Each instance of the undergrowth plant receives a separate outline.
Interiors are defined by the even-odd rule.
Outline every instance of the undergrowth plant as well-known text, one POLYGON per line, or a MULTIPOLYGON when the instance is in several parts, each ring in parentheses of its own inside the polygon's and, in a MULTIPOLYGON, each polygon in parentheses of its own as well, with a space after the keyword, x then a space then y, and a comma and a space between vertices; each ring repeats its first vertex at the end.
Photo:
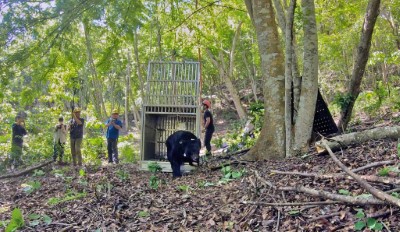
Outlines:
POLYGON ((22 228, 25 226, 25 222, 21 211, 19 208, 15 208, 12 212, 11 219, 6 228, 5 227, 5 232, 10 232, 17 231, 17 230, 22 228))
POLYGON ((148 165, 148 170, 152 173, 153 173, 151 177, 150 176, 149 184, 150 188, 155 189, 155 190, 158 189, 159 185, 161 182, 161 181, 155 174, 162 171, 162 169, 160 165, 156 162, 150 162, 148 165))
POLYGON ((361 231, 365 229, 369 229, 375 231, 382 231, 383 229, 383 224, 376 219, 372 218, 367 218, 363 210, 361 209, 357 209, 358 213, 354 216, 359 220, 354 224, 354 229, 357 231, 361 231))

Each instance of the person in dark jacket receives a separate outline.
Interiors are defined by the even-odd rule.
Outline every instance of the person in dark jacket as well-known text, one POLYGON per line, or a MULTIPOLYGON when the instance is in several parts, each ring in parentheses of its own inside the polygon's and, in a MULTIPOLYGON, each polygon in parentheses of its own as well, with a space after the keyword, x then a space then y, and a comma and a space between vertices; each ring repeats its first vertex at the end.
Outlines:
POLYGON ((203 129, 204 133, 205 131, 204 144, 205 146, 207 151, 206 152, 206 156, 211 156, 211 140, 215 129, 214 126, 212 113, 210 111, 211 105, 210 101, 206 100, 202 101, 204 114, 203 129))
POLYGON ((13 167, 17 167, 22 164, 22 156, 23 150, 22 152, 23 144, 23 138, 27 133, 26 129, 25 128, 25 121, 23 117, 18 115, 15 119, 15 123, 12 126, 12 135, 11 158, 10 162, 15 166, 13 167))
POLYGON ((80 117, 81 110, 79 108, 75 108, 72 113, 72 118, 69 123, 69 127, 68 128, 70 132, 70 136, 71 152, 73 164, 75 167, 77 164, 82 167, 82 161, 81 146, 83 138, 84 119, 80 117))

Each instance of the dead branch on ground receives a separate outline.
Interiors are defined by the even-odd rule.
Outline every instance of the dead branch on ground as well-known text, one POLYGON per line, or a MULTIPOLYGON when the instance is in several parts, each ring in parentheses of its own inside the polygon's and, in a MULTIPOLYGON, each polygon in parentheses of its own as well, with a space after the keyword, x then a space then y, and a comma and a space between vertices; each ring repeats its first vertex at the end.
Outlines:
MULTIPOLYGON (((276 170, 271 170, 271 173, 277 174, 288 175, 293 175, 323 179, 355 179, 350 176, 349 176, 342 174, 322 174, 314 173, 294 172, 288 172, 276 170)), ((387 177, 383 177, 371 175, 360 175, 359 177, 364 180, 367 181, 379 183, 400 185, 400 179, 393 178, 387 177)))
POLYGON ((349 169, 336 157, 327 143, 325 139, 323 139, 322 142, 329 154, 335 163, 344 171, 357 181, 363 188, 372 194, 372 195, 381 200, 397 206, 400 207, 400 199, 394 197, 380 190, 375 188, 362 179, 358 175, 354 173, 349 169))
POLYGON ((38 165, 34 166, 19 172, 15 173, 8 174, 0 176, 0 180, 2 179, 13 178, 21 176, 29 173, 37 169, 41 168, 50 164, 54 162, 53 160, 49 160, 45 162, 38 165))

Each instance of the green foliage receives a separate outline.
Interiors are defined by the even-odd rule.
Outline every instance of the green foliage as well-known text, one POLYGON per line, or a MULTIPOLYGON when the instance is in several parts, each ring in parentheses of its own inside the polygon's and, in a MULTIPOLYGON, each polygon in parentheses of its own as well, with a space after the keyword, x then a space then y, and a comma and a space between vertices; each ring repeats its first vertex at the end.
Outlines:
POLYGON ((37 226, 38 225, 42 222, 43 222, 47 225, 48 225, 52 222, 52 218, 47 215, 41 215, 33 213, 28 215, 28 219, 30 220, 29 225, 33 227, 37 226))
POLYGON ((223 184, 235 179, 239 179, 240 178, 244 175, 245 171, 244 169, 243 169, 239 171, 232 170, 230 166, 225 166, 223 167, 222 167, 221 171, 223 175, 219 183, 221 183, 223 184))
POLYGON ((129 172, 128 172, 124 170, 120 169, 116 171, 116 173, 119 179, 124 182, 129 180, 130 176, 129 172))
POLYGON ((159 178, 157 176, 153 175, 150 177, 149 184, 150 188, 154 189, 154 190, 158 189, 159 185, 161 182, 159 178))
POLYGON ((338 191, 339 193, 340 194, 348 196, 350 195, 350 192, 348 190, 344 189, 341 189, 338 191))
POLYGON ((86 173, 84 169, 80 169, 79 171, 79 175, 80 177, 84 177, 86 174, 86 173))
POLYGON ((340 109, 342 111, 346 109, 348 109, 347 108, 352 100, 353 100, 353 96, 350 94, 337 93, 334 98, 334 99, 332 103, 338 106, 340 109))
POLYGON ((138 217, 145 218, 145 217, 149 217, 150 215, 150 213, 146 211, 139 211, 138 213, 138 217))
POLYGON ((15 208, 12 212, 12 213, 11 219, 5 230, 5 232, 11 232, 15 231, 24 227, 25 225, 24 219, 21 211, 19 208, 15 208))
POLYGON ((40 169, 38 170, 34 170, 34 174, 33 175, 34 177, 39 176, 44 176, 45 174, 45 172, 40 169))
POLYGON ((68 190, 64 197, 53 197, 48 199, 47 203, 50 205, 56 205, 64 202, 71 201, 82 198, 86 197, 86 195, 87 195, 85 191, 81 192, 76 192, 72 190, 68 190))
POLYGON ((192 188, 188 185, 179 185, 178 187, 178 191, 179 190, 187 194, 188 192, 189 194, 189 192, 192 188))
POLYGON ((162 170, 161 166, 156 162, 150 162, 148 165, 148 170, 153 173, 161 172, 162 170))
POLYGON ((366 228, 367 228, 374 231, 382 231, 383 229, 383 224, 379 222, 376 219, 372 218, 366 218, 366 216, 363 210, 361 209, 357 209, 357 214, 354 216, 359 220, 354 224, 354 228, 356 231, 360 231, 365 229, 366 228))
POLYGON ((199 188, 203 188, 211 186, 215 186, 215 184, 211 182, 208 182, 203 180, 199 180, 197 183, 197 185, 199 188))
POLYGON ((40 189, 41 185, 42 184, 38 181, 32 181, 22 185, 23 187, 23 191, 28 195, 34 192, 35 192, 40 189))
POLYGON ((264 103, 260 101, 252 103, 251 103, 249 108, 248 110, 249 118, 251 119, 251 123, 254 125, 255 129, 255 131, 260 131, 263 124, 264 114, 265 109, 264 108, 264 103))
POLYGON ((124 142, 121 137, 121 142, 118 143, 119 151, 120 154, 119 154, 121 161, 125 162, 126 163, 136 163, 138 162, 140 157, 138 152, 134 147, 133 141, 133 137, 131 135, 129 136, 122 137, 126 140, 124 142))
POLYGON ((381 168, 378 172, 378 175, 381 176, 388 176, 390 171, 391 170, 387 167, 385 167, 381 168))

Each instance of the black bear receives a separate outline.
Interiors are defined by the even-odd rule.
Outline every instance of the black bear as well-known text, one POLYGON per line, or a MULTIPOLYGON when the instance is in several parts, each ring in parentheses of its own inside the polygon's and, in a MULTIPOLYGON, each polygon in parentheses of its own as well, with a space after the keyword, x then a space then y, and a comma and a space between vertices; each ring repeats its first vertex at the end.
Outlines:
POLYGON ((167 157, 171 165, 173 172, 173 177, 178 177, 182 176, 180 168, 184 162, 189 162, 190 165, 194 167, 193 162, 196 162, 199 166, 199 155, 201 147, 201 141, 193 133, 186 131, 176 131, 171 135, 167 138, 166 142, 167 152, 167 157))

